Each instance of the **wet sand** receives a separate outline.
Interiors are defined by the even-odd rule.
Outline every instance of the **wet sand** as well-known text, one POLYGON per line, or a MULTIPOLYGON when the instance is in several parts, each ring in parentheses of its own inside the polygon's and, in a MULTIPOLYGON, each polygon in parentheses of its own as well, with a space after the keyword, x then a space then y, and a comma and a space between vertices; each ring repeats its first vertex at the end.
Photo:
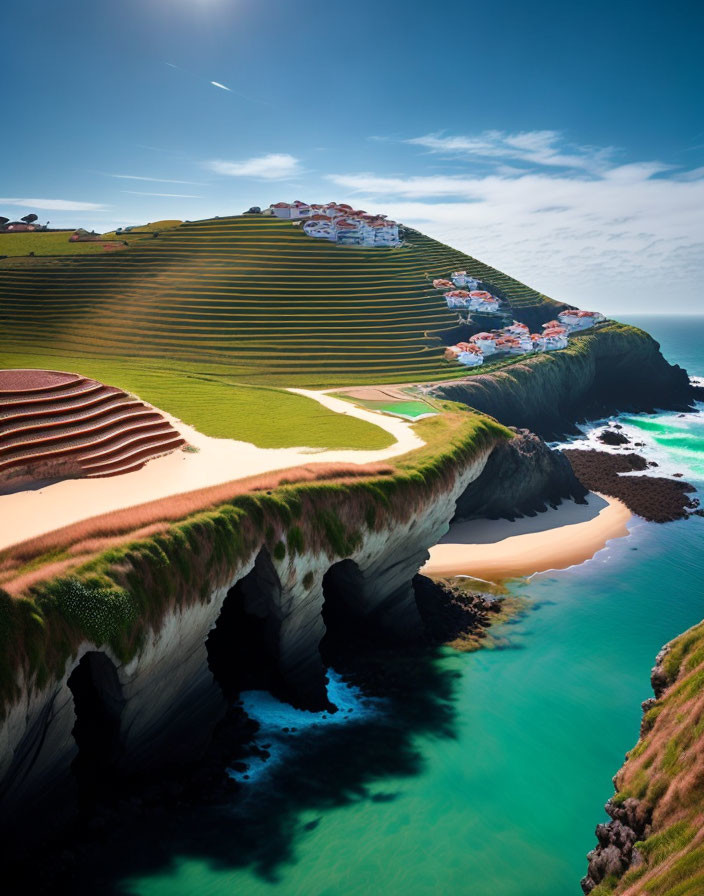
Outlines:
POLYGON ((631 512, 621 501, 591 492, 584 506, 571 501, 564 502, 556 509, 512 522, 507 520, 475 520, 453 524, 445 537, 430 552, 430 558, 421 571, 424 575, 435 577, 466 575, 495 582, 505 579, 530 575, 552 569, 563 569, 586 561, 605 547, 610 540, 628 535, 631 512))

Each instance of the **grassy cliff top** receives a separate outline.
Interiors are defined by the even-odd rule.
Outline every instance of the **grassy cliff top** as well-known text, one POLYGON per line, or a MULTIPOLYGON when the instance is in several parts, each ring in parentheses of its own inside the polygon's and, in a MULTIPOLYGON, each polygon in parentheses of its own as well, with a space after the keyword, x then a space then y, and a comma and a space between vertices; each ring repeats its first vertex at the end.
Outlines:
POLYGON ((415 424, 426 445, 391 463, 359 468, 312 465, 185 495, 97 518, 0 553, 0 584, 0 604, 0 720, 6 708, 19 694, 19 669, 34 688, 61 676, 67 661, 86 640, 97 647, 107 647, 125 661, 136 654, 150 629, 158 628, 165 612, 173 607, 206 600, 213 589, 228 582, 247 558, 264 544, 277 562, 306 549, 340 559, 356 551, 363 535, 416 513, 454 483, 459 469, 501 440, 512 436, 511 431, 486 417, 445 401, 440 414, 415 424))

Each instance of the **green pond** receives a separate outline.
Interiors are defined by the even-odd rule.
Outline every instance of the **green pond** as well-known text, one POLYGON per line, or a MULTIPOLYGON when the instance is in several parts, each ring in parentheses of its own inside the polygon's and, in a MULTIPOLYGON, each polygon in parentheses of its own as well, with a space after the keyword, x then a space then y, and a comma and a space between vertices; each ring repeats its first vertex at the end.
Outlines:
MULTIPOLYGON (((297 713, 261 694, 246 695, 246 709, 262 723, 261 741, 272 745, 273 758, 261 768, 252 767, 242 795, 227 810, 194 810, 173 824, 137 833, 130 849, 96 857, 75 882, 95 891, 148 896, 270 896, 338 896, 452 894, 479 896, 566 896, 580 893, 579 880, 586 870, 585 854, 594 844, 594 826, 604 818, 603 805, 612 792, 611 778, 638 737, 640 702, 650 696, 649 671, 661 645, 704 617, 704 517, 659 526, 636 521, 629 537, 615 541, 592 560, 568 571, 535 577, 515 590, 531 602, 527 614, 498 631, 500 648, 464 655, 447 650, 417 656, 395 697, 366 701, 333 679, 345 721, 297 713)), ((704 425, 695 415, 670 415, 627 419, 637 429, 654 452, 703 485, 704 425)), ((669 358, 689 365, 692 373, 704 374, 704 326, 690 322, 670 338, 669 358)))
POLYGON ((379 404, 377 409, 394 414, 414 418, 426 414, 438 413, 433 408, 424 402, 412 401, 406 402, 399 402, 391 404, 379 404))

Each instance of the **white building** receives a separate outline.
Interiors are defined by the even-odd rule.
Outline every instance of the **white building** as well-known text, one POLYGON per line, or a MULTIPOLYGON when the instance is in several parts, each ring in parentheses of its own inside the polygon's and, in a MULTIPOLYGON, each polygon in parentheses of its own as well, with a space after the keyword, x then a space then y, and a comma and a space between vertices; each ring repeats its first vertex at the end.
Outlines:
POLYGON ((335 222, 337 233, 337 243, 344 245, 360 245, 362 241, 362 234, 359 222, 351 218, 338 218, 335 222))
POLYGON ((466 366, 472 367, 481 365, 484 359, 483 354, 477 345, 470 345, 468 350, 460 352, 457 357, 458 362, 466 366))
POLYGON ((562 327, 554 327, 545 330, 543 334, 544 348, 547 351, 566 348, 568 344, 568 337, 566 328, 562 327))
POLYGON ((276 217, 280 218, 291 219, 291 207, 290 203, 280 202, 275 204, 270 205, 269 209, 276 217))
POLYGON ((456 271, 451 274, 451 279, 455 286, 460 287, 465 287, 471 290, 477 289, 480 282, 468 275, 466 271, 456 271))
POLYGON ((314 214, 307 219, 303 225, 304 232, 309 236, 316 238, 321 238, 333 241, 337 241, 337 229, 333 220, 326 215, 322 214, 314 214))
POLYGON ((474 344, 482 351, 483 355, 493 354, 496 350, 496 341, 500 337, 496 334, 485 332, 484 332, 473 335, 470 339, 470 343, 474 344))
POLYGON ((462 290, 453 290, 444 294, 449 309, 450 308, 467 308, 470 300, 469 292, 462 290))
POLYGON ((292 203, 279 202, 270 206, 268 211, 280 219, 306 219, 303 228, 306 235, 316 238, 323 238, 345 245, 380 247, 398 246, 400 242, 399 226, 396 222, 388 219, 383 215, 371 215, 362 210, 355 210, 347 203, 307 204, 297 200, 292 203))
POLYGON ((515 320, 512 324, 504 328, 504 332, 507 334, 518 337, 525 335, 529 335, 530 331, 528 326, 515 320))
POLYGON ((290 205, 290 217, 293 219, 307 218, 311 213, 311 209, 309 205, 298 200, 290 205))
POLYGON ((509 334, 500 337, 496 343, 496 351, 511 354, 525 354, 526 352, 518 338, 517 338, 509 334))
POLYGON ((499 305, 498 300, 489 292, 482 290, 471 290, 469 294, 470 300, 468 307, 472 310, 487 312, 494 312, 498 310, 499 305))
POLYGON ((605 320, 604 315, 599 312, 591 311, 583 311, 575 309, 561 312, 558 315, 558 319, 561 325, 566 326, 569 331, 575 331, 587 329, 596 323, 605 320))

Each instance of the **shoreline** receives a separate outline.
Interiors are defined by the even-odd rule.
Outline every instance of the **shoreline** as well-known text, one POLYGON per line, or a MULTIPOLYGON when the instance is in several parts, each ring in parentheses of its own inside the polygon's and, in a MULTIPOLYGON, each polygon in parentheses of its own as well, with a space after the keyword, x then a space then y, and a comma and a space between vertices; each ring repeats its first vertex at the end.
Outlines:
POLYGON ((613 539, 630 535, 629 524, 632 513, 621 500, 590 492, 585 505, 569 501, 533 517, 524 517, 512 522, 507 520, 471 520, 452 524, 449 531, 430 552, 430 558, 419 572, 428 577, 444 578, 467 576, 492 582, 532 575, 554 569, 565 569, 591 559, 613 539))

